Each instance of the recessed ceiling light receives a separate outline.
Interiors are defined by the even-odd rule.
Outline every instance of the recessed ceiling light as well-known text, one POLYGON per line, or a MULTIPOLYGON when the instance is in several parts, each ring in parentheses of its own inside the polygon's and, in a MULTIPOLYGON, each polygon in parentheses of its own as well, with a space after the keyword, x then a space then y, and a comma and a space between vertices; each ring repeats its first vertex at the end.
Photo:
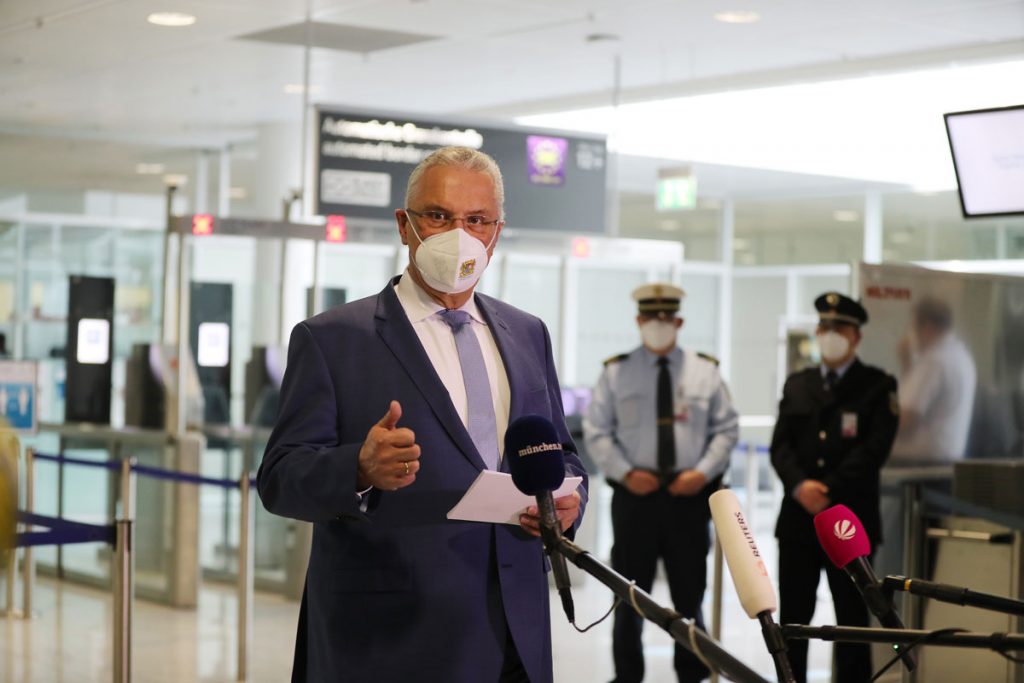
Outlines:
POLYGON ((195 24, 197 19, 195 15, 177 12, 155 12, 148 15, 147 21, 152 24, 167 27, 185 27, 195 24))
POLYGON ((165 168, 165 165, 160 163, 143 163, 145 162, 136 164, 135 170, 137 174, 148 175, 158 175, 164 172, 165 168))
POLYGON ((734 10, 715 13, 714 18, 720 22, 736 24, 747 24, 756 22, 760 20, 760 16, 756 11, 742 10, 734 10))
POLYGON ((857 222, 860 218, 859 212, 852 210, 835 210, 833 213, 834 220, 840 222, 857 222))
POLYGON ((183 174, 167 174, 163 176, 163 180, 166 185, 173 185, 179 187, 186 185, 188 180, 188 176, 183 174))

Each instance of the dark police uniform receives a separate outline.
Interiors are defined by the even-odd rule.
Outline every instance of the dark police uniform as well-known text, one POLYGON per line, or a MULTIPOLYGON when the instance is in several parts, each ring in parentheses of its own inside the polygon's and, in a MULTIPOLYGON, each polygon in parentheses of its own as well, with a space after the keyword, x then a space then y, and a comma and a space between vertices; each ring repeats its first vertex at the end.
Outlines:
MULTIPOLYGON (((661 358, 643 346, 607 360, 583 423, 587 449, 613 489, 611 509, 614 540, 611 562, 614 569, 646 591, 651 590, 659 557, 663 561, 673 603, 678 612, 703 626, 701 607, 706 585, 706 558, 709 547, 709 495, 716 490, 738 437, 738 417, 713 358, 676 346, 661 358), (646 495, 634 495, 622 482, 633 469, 652 471, 663 481, 661 489, 646 495), (705 475, 705 488, 694 495, 673 495, 666 489, 681 471, 695 470, 705 475), (657 391, 661 359, 670 375, 666 389, 671 391, 672 414, 662 419, 658 413, 657 391), (660 464, 660 424, 672 431, 672 447, 665 455, 670 464, 660 464)), ((613 654, 617 683, 634 683, 645 677, 641 633, 643 621, 627 603, 617 608, 613 633, 613 654)), ((641 314, 671 319, 678 313, 682 290, 669 284, 652 284, 639 287, 633 294, 641 314)), ((707 678, 708 670, 696 657, 677 644, 673 661, 680 682, 689 683, 707 678)))
MULTIPOLYGON (((855 358, 832 387, 827 384, 823 367, 809 368, 791 375, 786 381, 771 444, 771 461, 783 484, 785 492, 776 528, 779 541, 780 622, 808 624, 813 616, 820 572, 824 567, 831 590, 839 625, 868 626, 868 610, 851 579, 827 559, 816 537, 812 517, 793 496, 800 482, 809 479, 824 482, 832 505, 845 504, 859 517, 874 548, 882 540, 879 504, 879 472, 889 454, 898 426, 897 384, 894 377, 855 358)), ((871 674, 870 647, 865 644, 836 644, 837 683, 867 681, 871 674)), ((859 325, 867 322, 867 313, 856 301, 831 291, 814 302, 823 322, 836 321, 859 325)), ((788 643, 793 669, 799 683, 806 680, 807 641, 795 640, 788 643)))

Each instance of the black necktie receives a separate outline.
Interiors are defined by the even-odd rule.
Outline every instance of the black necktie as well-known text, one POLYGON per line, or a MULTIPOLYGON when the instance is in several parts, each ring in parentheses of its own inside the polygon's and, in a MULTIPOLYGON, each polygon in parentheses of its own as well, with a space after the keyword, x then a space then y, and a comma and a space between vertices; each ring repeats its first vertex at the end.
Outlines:
POLYGON ((838 381, 838 375, 836 371, 830 369, 826 374, 826 388, 830 391, 834 389, 838 381))
POLYGON ((664 474, 669 474, 675 471, 675 448, 672 387, 671 377, 668 365, 669 359, 661 356, 658 360, 659 370, 657 384, 657 418, 658 436, 657 445, 658 467, 659 471, 664 474))

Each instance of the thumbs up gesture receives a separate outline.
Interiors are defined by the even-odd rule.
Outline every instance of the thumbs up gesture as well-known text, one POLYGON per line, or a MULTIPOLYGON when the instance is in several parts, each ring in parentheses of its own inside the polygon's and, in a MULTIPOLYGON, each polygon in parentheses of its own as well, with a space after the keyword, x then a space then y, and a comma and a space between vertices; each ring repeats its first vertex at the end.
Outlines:
POLYGON ((414 482, 419 467, 420 448, 415 442, 415 433, 407 428, 401 428, 396 425, 403 414, 399 402, 392 400, 389 406, 388 412, 370 429, 358 454, 358 477, 357 484, 360 490, 370 487, 386 490, 396 490, 414 482))

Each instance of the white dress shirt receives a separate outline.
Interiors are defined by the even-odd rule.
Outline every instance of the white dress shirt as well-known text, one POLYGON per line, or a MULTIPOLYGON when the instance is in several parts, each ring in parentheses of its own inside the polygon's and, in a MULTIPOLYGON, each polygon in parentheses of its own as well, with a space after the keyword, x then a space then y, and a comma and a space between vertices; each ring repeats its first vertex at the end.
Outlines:
MULTIPOLYGON (((432 365, 448 392, 455 408, 464 425, 468 427, 468 406, 462 370, 452 329, 439 314, 444 308, 430 297, 413 279, 406 270, 394 289, 398 298, 432 365)), ((470 314, 472 327, 480 345, 489 382, 496 424, 496 430, 499 452, 503 452, 505 432, 508 426, 510 406, 510 389, 505 367, 490 329, 478 310, 473 296, 460 308, 470 314)))

